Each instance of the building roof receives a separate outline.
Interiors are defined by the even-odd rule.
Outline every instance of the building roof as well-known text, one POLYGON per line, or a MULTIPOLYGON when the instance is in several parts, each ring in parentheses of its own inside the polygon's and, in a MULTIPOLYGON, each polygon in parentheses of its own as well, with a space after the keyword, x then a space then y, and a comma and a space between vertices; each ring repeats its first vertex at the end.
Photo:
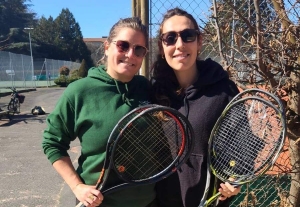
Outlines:
POLYGON ((86 42, 103 42, 108 38, 103 38, 105 37, 101 38, 83 38, 83 41, 86 42))

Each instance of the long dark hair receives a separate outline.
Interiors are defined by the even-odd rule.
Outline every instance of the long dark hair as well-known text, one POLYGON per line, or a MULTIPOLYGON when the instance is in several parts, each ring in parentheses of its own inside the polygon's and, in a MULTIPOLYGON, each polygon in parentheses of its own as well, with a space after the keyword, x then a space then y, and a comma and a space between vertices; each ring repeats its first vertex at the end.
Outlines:
MULTIPOLYGON (((182 90, 181 89, 172 67, 170 67, 165 58, 159 53, 156 58, 156 60, 152 66, 151 71, 151 80, 153 87, 153 91, 155 95, 155 102, 162 105, 170 106, 170 101, 169 96, 172 94, 180 94, 182 90)), ((191 20, 194 26, 194 29, 200 30, 196 20, 193 16, 184 10, 177 7, 166 12, 160 25, 159 32, 159 37, 161 37, 164 23, 170 18, 174 16, 184 16, 191 20)), ((159 51, 163 50, 161 38, 159 38, 158 43, 159 51)), ((199 38, 196 39, 199 41, 199 38)))

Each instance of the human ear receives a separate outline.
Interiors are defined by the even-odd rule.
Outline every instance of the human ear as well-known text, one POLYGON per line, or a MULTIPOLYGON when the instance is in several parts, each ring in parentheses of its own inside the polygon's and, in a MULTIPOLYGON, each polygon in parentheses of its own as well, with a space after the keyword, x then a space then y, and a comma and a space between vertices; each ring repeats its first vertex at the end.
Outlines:
POLYGON ((108 54, 109 44, 107 40, 103 43, 104 45, 105 55, 108 56, 108 54))

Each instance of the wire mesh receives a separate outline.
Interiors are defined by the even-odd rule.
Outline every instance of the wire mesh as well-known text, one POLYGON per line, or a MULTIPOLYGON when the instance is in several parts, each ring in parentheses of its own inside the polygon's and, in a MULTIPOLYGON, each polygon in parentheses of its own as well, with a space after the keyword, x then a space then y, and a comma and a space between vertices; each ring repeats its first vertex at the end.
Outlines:
MULTIPOLYGON (((286 1, 280 0, 276 1, 268 0, 219 0, 149 0, 149 33, 150 37, 149 42, 149 69, 159 54, 157 42, 159 28, 163 17, 167 10, 177 7, 182 8, 194 16, 198 23, 204 38, 203 44, 199 58, 202 59, 210 58, 218 62, 228 71, 231 78, 237 82, 251 84, 267 84, 271 82, 274 86, 281 87, 290 80, 289 75, 292 68, 300 68, 299 56, 300 40, 300 2, 297 0, 286 1)), ((298 157, 300 151, 298 143, 300 138, 297 141, 287 139, 285 146, 274 167, 270 170, 260 179, 248 184, 243 185, 242 192, 235 197, 230 206, 233 207, 284 207, 291 206, 296 207, 292 203, 288 203, 288 199, 292 191, 296 189, 299 184, 300 171, 298 167, 297 160, 291 161, 291 157, 298 157)), ((139 3, 133 4, 133 9, 139 10, 139 3)))
POLYGON ((10 52, 6 52, 0 51, 0 87, 6 87, 10 86, 19 87, 34 87, 33 76, 34 78, 31 60, 31 57, 26 55, 19 54, 15 54, 10 52))
POLYGON ((36 81, 42 81, 50 79, 53 80, 59 76, 59 71, 60 67, 65 66, 71 70, 80 68, 80 63, 73 62, 69 61, 48 59, 38 59, 34 60, 32 68, 31 57, 26 55, 16 54, 9 52, 0 51, 0 87, 9 87, 11 86, 19 88, 34 88, 37 86, 36 81))

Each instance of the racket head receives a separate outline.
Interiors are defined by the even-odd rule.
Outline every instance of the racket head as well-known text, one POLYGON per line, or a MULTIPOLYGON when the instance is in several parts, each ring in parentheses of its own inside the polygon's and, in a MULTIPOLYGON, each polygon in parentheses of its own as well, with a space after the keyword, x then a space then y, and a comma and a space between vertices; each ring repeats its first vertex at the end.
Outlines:
POLYGON ((192 150, 194 139, 194 133, 188 120, 180 113, 178 111, 171 108, 156 105, 141 112, 130 120, 123 128, 115 142, 112 152, 111 166, 120 178, 127 183, 136 184, 147 184, 156 182, 166 177, 176 171, 187 159, 189 157, 192 150))
POLYGON ((112 146, 115 141, 118 137, 120 133, 126 125, 132 119, 139 114, 145 110, 156 107, 159 105, 151 104, 147 104, 149 105, 144 105, 136 108, 132 110, 129 112, 119 120, 113 129, 109 137, 107 146, 106 147, 106 153, 107 151, 110 155, 112 151, 111 145, 112 146))
POLYGON ((136 108, 132 110, 129 112, 119 120, 111 132, 110 136, 109 136, 107 145, 106 146, 106 155, 104 163, 98 180, 96 184, 96 189, 102 190, 103 186, 106 184, 107 178, 109 174, 111 169, 110 166, 111 160, 111 156, 113 152, 113 148, 114 144, 120 133, 126 125, 132 119, 140 113, 150 108, 156 107, 158 105, 152 104, 147 104, 149 105, 144 105, 136 108))
POLYGON ((284 113, 270 102, 256 96, 250 96, 236 101, 232 103, 225 109, 215 125, 212 131, 209 141, 209 152, 208 159, 212 173, 217 177, 224 182, 228 182, 234 185, 239 185, 253 181, 266 172, 275 162, 283 145, 286 134, 286 127, 284 113), (234 181, 228 179, 233 177, 234 181))
POLYGON ((241 92, 234 97, 227 106, 229 106, 234 102, 239 100, 243 98, 252 97, 258 97, 270 102, 271 103, 275 106, 279 108, 283 113, 284 111, 284 107, 282 101, 275 95, 271 93, 261 89, 255 88, 249 88, 251 89, 247 89, 241 92))

